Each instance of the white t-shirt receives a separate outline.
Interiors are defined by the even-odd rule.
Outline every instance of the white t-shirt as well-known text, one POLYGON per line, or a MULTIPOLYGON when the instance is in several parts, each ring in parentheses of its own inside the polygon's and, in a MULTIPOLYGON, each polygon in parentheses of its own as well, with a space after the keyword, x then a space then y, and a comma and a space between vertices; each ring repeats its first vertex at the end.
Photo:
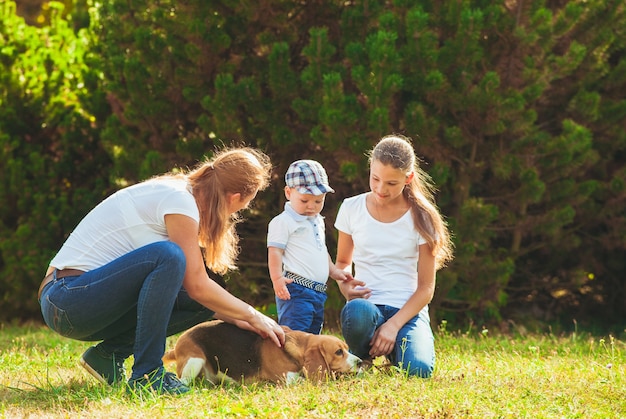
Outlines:
POLYGON ((185 179, 153 179, 119 190, 99 204, 87 214, 70 235, 50 264, 59 269, 71 268, 89 271, 100 267, 134 250, 151 243, 168 240, 165 222, 165 214, 182 214, 199 222, 199 212, 194 198, 185 179))
POLYGON ((329 275, 329 268, 328 251, 325 242, 325 226, 323 217, 319 214, 311 217, 298 214, 287 201, 283 212, 272 219, 268 226, 267 246, 279 248, 284 250, 283 261, 283 269, 311 280, 325 284, 329 275))
POLYGON ((365 282, 367 287, 373 291, 369 301, 375 304, 386 305, 401 308, 416 290, 418 281, 417 266, 419 255, 419 245, 427 242, 415 228, 410 210, 397 220, 389 223, 383 223, 373 218, 369 213, 366 206, 366 200, 367 192, 344 200, 340 208, 336 219, 335 226, 338 230, 351 236, 354 243, 353 261, 355 279, 365 282))

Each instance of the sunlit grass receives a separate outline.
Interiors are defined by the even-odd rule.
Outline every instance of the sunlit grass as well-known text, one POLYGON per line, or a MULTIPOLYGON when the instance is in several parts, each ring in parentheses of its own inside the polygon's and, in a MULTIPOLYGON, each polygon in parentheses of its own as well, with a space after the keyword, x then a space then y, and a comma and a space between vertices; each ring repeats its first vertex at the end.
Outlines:
POLYGON ((437 365, 433 378, 426 380, 406 377, 394 368, 377 367, 357 377, 348 377, 318 385, 305 382, 288 387, 267 384, 214 387, 204 383, 195 383, 191 394, 176 397, 127 394, 123 386, 111 387, 100 385, 77 365, 77 359, 90 344, 63 338, 41 326, 0 328, 0 417, 12 418, 33 417, 129 418, 160 417, 210 418, 231 417, 285 418, 609 418, 626 418, 626 343, 612 336, 599 337, 577 333, 567 335, 539 334, 494 335, 488 331, 450 332, 440 325, 436 333, 437 365))

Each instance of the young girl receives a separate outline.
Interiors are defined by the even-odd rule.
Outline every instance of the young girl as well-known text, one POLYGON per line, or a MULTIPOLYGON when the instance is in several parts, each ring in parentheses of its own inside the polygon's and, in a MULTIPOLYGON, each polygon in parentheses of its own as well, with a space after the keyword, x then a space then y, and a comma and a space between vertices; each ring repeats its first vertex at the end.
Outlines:
POLYGON ((335 226, 339 231, 336 265, 343 270, 354 265, 354 281, 337 283, 347 302, 341 313, 342 333, 352 352, 364 360, 386 355, 410 375, 430 377, 434 368, 434 339, 429 320, 428 305, 434 294, 436 270, 452 259, 452 246, 447 227, 434 202, 432 184, 428 175, 417 166, 413 148, 406 138, 399 136, 385 136, 370 153, 370 191, 344 200, 337 215, 335 226))
POLYGON ((52 260, 40 287, 39 296, 43 317, 48 326, 63 336, 84 341, 103 341, 84 352, 80 364, 102 383, 115 384, 125 379, 124 360, 132 354, 134 358, 132 374, 128 382, 129 389, 150 389, 159 393, 180 394, 189 391, 172 373, 165 372, 162 361, 167 336, 180 332, 215 315, 270 338, 280 347, 284 342, 284 332, 277 323, 230 294, 208 277, 205 267, 222 274, 233 267, 237 252, 238 237, 235 230, 239 211, 247 207, 257 193, 268 185, 271 165, 266 155, 250 147, 219 151, 213 158, 187 173, 163 175, 118 191, 95 207, 79 224, 52 260))

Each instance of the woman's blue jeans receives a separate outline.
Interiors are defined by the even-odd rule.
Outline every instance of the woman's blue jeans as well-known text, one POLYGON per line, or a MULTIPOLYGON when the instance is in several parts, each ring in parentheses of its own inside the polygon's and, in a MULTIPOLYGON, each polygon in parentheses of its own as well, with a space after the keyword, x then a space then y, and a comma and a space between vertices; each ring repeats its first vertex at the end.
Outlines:
MULTIPOLYGON (((428 312, 428 305, 421 312, 406 323, 398 332, 394 349, 388 356, 391 362, 396 364, 410 375, 426 378, 430 377, 434 369, 435 359, 434 338, 430 324, 430 320, 428 312)), ((341 313, 341 319, 342 333, 352 353, 362 359, 370 359, 370 342, 377 328, 398 312, 398 308, 382 305, 376 305, 365 299, 355 299, 346 303, 341 313)))
POLYGON ((166 337, 180 332, 212 317, 214 313, 190 298, 182 286, 186 263, 185 255, 177 244, 167 241, 163 241, 147 245, 129 253, 99 268, 74 277, 56 278, 44 287, 40 302, 44 320, 49 327, 63 336, 83 341, 103 341, 98 347, 122 360, 134 354, 134 363, 131 379, 139 378, 163 365, 161 359, 165 351, 166 337))

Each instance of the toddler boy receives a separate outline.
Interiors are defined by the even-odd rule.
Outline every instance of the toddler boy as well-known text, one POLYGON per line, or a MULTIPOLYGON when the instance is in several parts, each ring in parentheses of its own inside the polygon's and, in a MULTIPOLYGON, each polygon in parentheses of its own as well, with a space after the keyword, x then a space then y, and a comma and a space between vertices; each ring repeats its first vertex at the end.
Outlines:
POLYGON ((282 213, 272 219, 269 224, 267 240, 268 252, 268 266, 275 293, 279 324, 298 330, 320 335, 324 319, 324 306, 326 299, 326 282, 329 276, 338 281, 352 280, 351 275, 336 267, 329 255, 325 241, 325 227, 324 220, 320 213, 323 208, 326 194, 335 192, 329 185, 327 173, 321 164, 313 160, 297 160, 290 165, 285 176, 286 185, 284 190, 287 202, 282 213))

